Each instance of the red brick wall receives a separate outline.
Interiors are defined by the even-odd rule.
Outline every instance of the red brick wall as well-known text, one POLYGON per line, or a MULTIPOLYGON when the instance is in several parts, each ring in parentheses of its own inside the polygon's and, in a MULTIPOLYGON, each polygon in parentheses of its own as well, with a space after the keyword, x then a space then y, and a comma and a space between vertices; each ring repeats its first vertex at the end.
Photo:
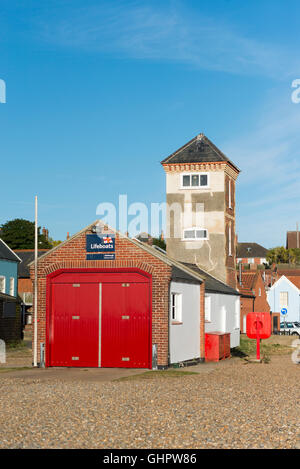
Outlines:
POLYGON ((254 310, 254 298, 248 297, 241 297, 240 302, 241 306, 240 309, 240 328, 243 333, 247 332, 243 330, 243 324, 244 316, 246 316, 249 312, 253 312, 254 310))
POLYGON ((237 285, 236 264, 236 246, 235 225, 235 221, 225 215, 225 232, 226 236, 225 251, 226 278, 226 283, 232 287, 232 288, 236 289, 237 285), (231 230, 231 254, 229 257, 229 234, 229 230, 231 230))
MULTIPOLYGON (((38 355, 41 341, 46 344, 46 278, 48 274, 61 268, 120 268, 135 267, 145 271, 152 275, 152 342, 158 346, 158 366, 168 366, 168 334, 169 312, 169 283, 171 275, 171 267, 160 260, 131 243, 128 239, 116 236, 116 261, 105 261, 101 260, 89 261, 86 260, 86 231, 50 253, 44 258, 40 259, 38 265, 38 355)), ((34 279, 34 266, 31 266, 31 278, 34 279)))
POLYGON ((18 293, 31 292, 33 292, 33 284, 31 279, 23 278, 19 278, 18 281, 18 293))
POLYGON ((267 301, 267 297, 264 284, 261 273, 258 273, 258 276, 256 284, 254 290, 255 296, 256 296, 254 304, 254 311, 257 312, 270 312, 270 307, 267 301), (261 296, 259 296, 259 289, 261 292, 261 296))

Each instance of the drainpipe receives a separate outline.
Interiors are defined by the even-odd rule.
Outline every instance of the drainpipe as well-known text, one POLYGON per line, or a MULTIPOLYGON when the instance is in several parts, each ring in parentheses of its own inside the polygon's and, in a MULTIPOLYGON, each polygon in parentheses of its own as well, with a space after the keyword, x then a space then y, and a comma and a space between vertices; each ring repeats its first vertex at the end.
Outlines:
POLYGON ((38 247, 38 203, 37 196, 35 196, 35 250, 34 271, 35 273, 34 278, 34 361, 33 366, 37 368, 37 269, 38 247))

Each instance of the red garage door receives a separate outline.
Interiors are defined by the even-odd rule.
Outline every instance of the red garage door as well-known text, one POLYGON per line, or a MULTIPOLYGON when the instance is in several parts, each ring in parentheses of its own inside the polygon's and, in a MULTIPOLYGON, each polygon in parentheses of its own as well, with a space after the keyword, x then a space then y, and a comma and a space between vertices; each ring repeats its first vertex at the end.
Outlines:
POLYGON ((52 310, 50 326, 51 361, 49 366, 76 366, 83 367, 87 366, 94 367, 98 366, 99 336, 99 285, 95 284, 86 284, 54 284, 52 287, 52 310))
POLYGON ((48 305, 47 352, 47 366, 112 367, 151 368, 151 294, 150 279, 141 274, 125 273, 86 273, 65 272, 51 278, 48 292, 50 296, 48 305))
POLYGON ((150 333, 149 285, 146 283, 124 283, 122 284, 103 284, 102 299, 101 359, 102 367, 116 367, 145 368, 150 367, 150 349, 149 345, 150 333))

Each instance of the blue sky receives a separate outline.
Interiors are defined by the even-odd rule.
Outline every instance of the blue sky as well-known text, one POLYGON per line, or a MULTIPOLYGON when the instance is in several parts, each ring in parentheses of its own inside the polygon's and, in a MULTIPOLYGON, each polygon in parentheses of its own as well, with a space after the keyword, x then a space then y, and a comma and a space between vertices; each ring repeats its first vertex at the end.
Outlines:
POLYGON ((0 105, 1 145, 1 197, 0 224, 17 217, 34 220, 34 195, 39 195, 39 224, 48 228, 53 239, 65 239, 67 232, 74 233, 97 218, 96 208, 100 202, 117 202, 119 194, 128 194, 128 202, 161 202, 165 200, 165 177, 160 161, 200 132, 204 132, 242 171, 237 183, 237 230, 239 241, 254 241, 269 247, 285 244, 285 231, 294 229, 300 218, 299 208, 300 186, 300 105, 291 102, 292 81, 300 77, 300 6, 298 1, 254 0, 244 2, 232 0, 198 1, 191 0, 137 1, 68 0, 62 1, 0 0, 0 78, 6 81, 8 102, 0 105))

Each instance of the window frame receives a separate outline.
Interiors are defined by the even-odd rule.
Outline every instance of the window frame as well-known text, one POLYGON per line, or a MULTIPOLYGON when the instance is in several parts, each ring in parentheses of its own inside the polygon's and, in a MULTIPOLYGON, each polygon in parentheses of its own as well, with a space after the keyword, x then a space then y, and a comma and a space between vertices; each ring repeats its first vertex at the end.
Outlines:
POLYGON ((205 322, 211 322, 211 296, 210 296, 207 294, 205 294, 204 303, 204 310, 205 322))
POLYGON ((187 228, 183 229, 183 234, 182 241, 202 241, 207 240, 209 239, 208 230, 205 228, 201 227, 190 227, 192 228, 187 228), (202 238, 196 238, 198 237, 192 238, 185 238, 185 232, 188 231, 194 231, 196 234, 196 231, 205 231, 206 233, 206 237, 202 238))
MULTIPOLYGON (((0 287, 0 293, 1 293, 5 294, 6 292, 6 277, 2 275, 0 275, 0 280, 3 280, 3 289, 2 291, 0 287)), ((1 287, 1 282, 0 285, 1 287)))
POLYGON ((228 184, 228 196, 229 194, 228 201, 228 208, 231 209, 232 209, 232 199, 231 194, 232 186, 231 179, 229 179, 228 184))
POLYGON ((10 277, 9 280, 9 292, 10 296, 15 296, 15 279, 14 277, 10 277), (12 289, 12 294, 11 292, 12 289))
POLYGON ((290 292, 286 291, 280 291, 279 294, 279 302, 280 308, 288 307, 289 301, 289 297, 288 293, 290 292), (281 296, 282 294, 286 294, 286 303, 282 303, 281 296))
POLYGON ((233 253, 232 252, 232 227, 231 222, 229 222, 228 229, 228 256, 232 257, 233 253))
POLYGON ((180 176, 180 189, 198 190, 202 188, 207 189, 205 188, 210 188, 210 176, 209 172, 185 172, 187 173, 182 173, 180 176), (188 186, 184 186, 183 183, 183 177, 186 176, 194 176, 197 175, 199 176, 199 185, 197 186, 192 186, 191 183, 191 178, 190 181, 190 185, 188 186), (207 185, 200 185, 201 177, 203 175, 207 176, 207 185))
POLYGON ((183 323, 182 318, 182 293, 172 291, 170 297, 170 320, 171 324, 181 324, 183 323), (173 303, 173 298, 175 299, 174 304, 173 303), (175 313, 173 316, 173 312, 175 313))

